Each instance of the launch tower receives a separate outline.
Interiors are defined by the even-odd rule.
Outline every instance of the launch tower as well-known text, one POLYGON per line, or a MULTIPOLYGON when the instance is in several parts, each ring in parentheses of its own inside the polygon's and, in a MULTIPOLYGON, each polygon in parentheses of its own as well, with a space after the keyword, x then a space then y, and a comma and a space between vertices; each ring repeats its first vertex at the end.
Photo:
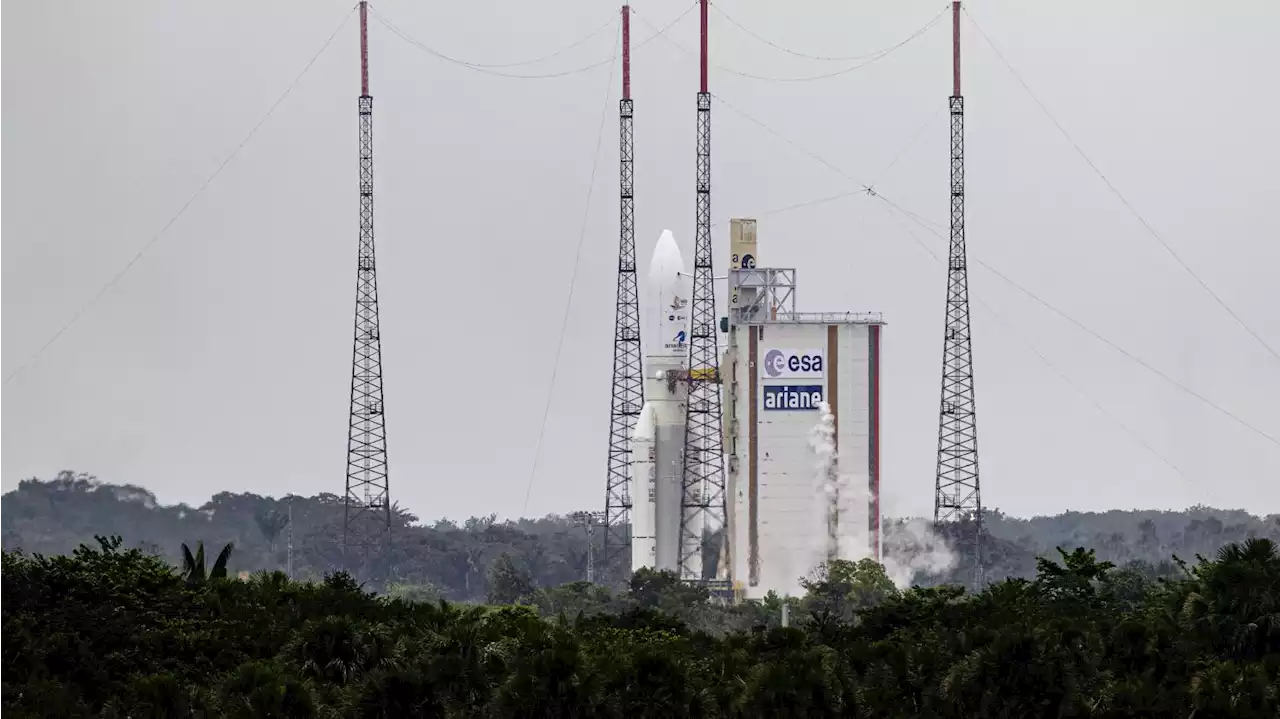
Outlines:
POLYGON ((611 409, 607 465, 604 540, 604 565, 611 569, 621 557, 628 557, 631 543, 631 521, 632 497, 629 489, 632 436, 644 402, 641 336, 634 228, 634 184, 633 103, 630 92, 630 7, 626 3, 622 7, 622 95, 619 105, 620 137, 620 224, 611 409))
POLYGON ((688 393, 681 521, 680 576, 686 580, 698 581, 704 578, 702 564, 706 531, 723 532, 725 525, 725 487, 718 343, 713 268, 713 247, 711 235, 711 96, 708 90, 708 0, 700 0, 700 90, 697 96, 696 226, 689 348, 688 393))
POLYGON ((958 0, 952 3, 953 27, 953 92, 949 100, 951 123, 950 161, 950 241, 941 391, 940 422, 935 496, 935 522, 959 521, 971 524, 978 585, 982 583, 983 563, 981 547, 983 523, 979 481, 977 440, 964 221, 964 101, 961 93, 960 64, 960 4, 958 0))
POLYGON ((359 131, 359 239, 351 396, 344 507, 343 556, 344 568, 355 574, 360 566, 367 573, 371 564, 380 566, 390 541, 390 506, 373 221, 372 99, 369 90, 367 24, 367 2, 359 2, 360 33, 361 93, 358 99, 359 131))

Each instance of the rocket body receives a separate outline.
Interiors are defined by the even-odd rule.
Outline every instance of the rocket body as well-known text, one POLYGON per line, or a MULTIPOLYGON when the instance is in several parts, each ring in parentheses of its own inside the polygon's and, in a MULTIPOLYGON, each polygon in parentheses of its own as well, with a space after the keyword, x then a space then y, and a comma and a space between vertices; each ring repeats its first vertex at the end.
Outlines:
POLYGON ((646 332, 646 352, 643 363, 645 401, 632 438, 632 570, 647 567, 662 570, 678 571, 680 560, 680 529, 687 391, 690 279, 684 272, 683 258, 671 233, 664 230, 654 250, 642 315, 646 332))

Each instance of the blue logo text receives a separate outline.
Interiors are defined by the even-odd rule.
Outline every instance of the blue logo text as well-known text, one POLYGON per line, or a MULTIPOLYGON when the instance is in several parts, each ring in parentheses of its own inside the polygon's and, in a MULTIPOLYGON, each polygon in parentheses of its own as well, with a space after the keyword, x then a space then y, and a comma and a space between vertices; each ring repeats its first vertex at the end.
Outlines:
POLYGON ((763 410, 816 410, 823 401, 823 385, 763 385, 763 410))

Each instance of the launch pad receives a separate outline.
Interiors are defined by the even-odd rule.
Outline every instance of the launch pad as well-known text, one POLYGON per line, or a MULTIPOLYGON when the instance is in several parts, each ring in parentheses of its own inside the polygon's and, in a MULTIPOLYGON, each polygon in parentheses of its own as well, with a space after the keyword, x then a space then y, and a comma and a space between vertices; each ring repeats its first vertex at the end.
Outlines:
POLYGON ((708 89, 708 0, 700 0, 700 73, 697 99, 696 206, 692 273, 687 273, 673 237, 665 231, 655 246, 645 303, 640 301, 636 278, 628 4, 623 6, 623 103, 620 107, 621 214, 605 540, 606 562, 629 543, 632 570, 651 568, 675 572, 682 580, 726 587, 736 596, 754 598, 768 593, 795 594, 803 579, 826 560, 880 557, 879 456, 879 374, 882 319, 878 313, 800 313, 795 309, 796 269, 758 267, 755 219, 731 219, 727 316, 716 304, 713 264, 711 193, 711 96, 708 89))
POLYGON ((682 478, 685 406, 689 399, 688 316, 683 310, 689 286, 672 234, 664 232, 654 250, 644 315, 653 317, 644 360, 645 402, 632 438, 632 569, 650 568, 680 572, 685 580, 699 580, 740 598, 761 598, 769 592, 796 594, 802 579, 828 559, 880 559, 881 525, 879 502, 879 382, 882 318, 879 313, 797 312, 795 268, 756 267, 756 221, 738 218, 730 222, 731 268, 727 277, 730 308, 717 327, 727 339, 723 356, 707 378, 716 385, 721 397, 726 480, 722 524, 697 526, 692 533, 701 539, 693 578, 681 571, 689 520, 682 478), (715 563, 715 571, 700 577, 703 562, 715 563))

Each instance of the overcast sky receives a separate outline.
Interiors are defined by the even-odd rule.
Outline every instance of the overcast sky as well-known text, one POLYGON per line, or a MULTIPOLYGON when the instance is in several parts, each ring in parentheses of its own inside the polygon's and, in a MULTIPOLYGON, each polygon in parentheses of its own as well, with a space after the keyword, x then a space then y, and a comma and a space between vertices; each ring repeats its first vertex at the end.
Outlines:
MULTIPOLYGON (((131 270, 46 351, 3 387, 3 488, 66 468, 151 488, 162 501, 200 503, 219 490, 310 494, 343 491, 357 236, 358 23, 345 2, 72 2, 45 0, 3 4, 3 375, 18 369, 143 247, 225 160, 346 16, 338 36, 239 154, 131 270)), ((609 65, 553 79, 502 78, 439 60, 371 21, 371 87, 375 100, 376 223, 392 497, 425 519, 496 512, 506 517, 602 506, 617 246, 617 103, 621 78, 609 65), (585 209, 587 221, 554 389, 550 385, 585 209), (528 506, 524 504, 548 394, 551 406, 528 506)), ((945 20, 878 62, 822 80, 776 83, 713 68, 713 218, 758 217, 761 264, 798 268, 802 311, 883 310, 883 482, 889 514, 926 514, 932 511, 945 274, 913 238, 944 255, 945 242, 863 193, 782 213, 771 210, 872 185, 889 200, 933 222, 947 222, 949 25, 945 20)), ((967 9, 1043 103, 1126 199, 1251 328, 1280 350, 1280 144, 1273 76, 1280 65, 1280 5, 1271 0, 1052 3, 976 0, 967 9)), ((969 255, 1270 436, 1280 438, 1280 363, 1198 285, 1123 206, 968 23, 964 24, 969 255)), ((1280 447, 1184 393, 975 265, 972 273, 973 310, 983 502, 1013 514, 1206 504, 1280 512, 1280 447)), ((638 254, 643 265, 664 228, 693 256, 696 59, 658 38, 633 51, 638 254)), ((556 52, 618 16, 611 3, 579 0, 439 2, 381 1, 374 8, 425 46, 474 63, 505 64, 556 52)), ((807 55, 849 57, 896 45, 944 8, 932 0, 781 3, 764 0, 720 0, 727 15, 770 42, 807 55)), ((739 73, 788 79, 833 73, 857 64, 797 58, 753 38, 711 11, 712 62, 739 73)), ((618 35, 613 27, 549 61, 499 70, 524 75, 568 71, 610 58, 618 35)), ((684 12, 688 0, 639 0, 632 45, 684 12)), ((697 48, 696 11, 668 31, 684 48, 697 48)), ((722 269, 728 225, 714 231, 722 269)))

